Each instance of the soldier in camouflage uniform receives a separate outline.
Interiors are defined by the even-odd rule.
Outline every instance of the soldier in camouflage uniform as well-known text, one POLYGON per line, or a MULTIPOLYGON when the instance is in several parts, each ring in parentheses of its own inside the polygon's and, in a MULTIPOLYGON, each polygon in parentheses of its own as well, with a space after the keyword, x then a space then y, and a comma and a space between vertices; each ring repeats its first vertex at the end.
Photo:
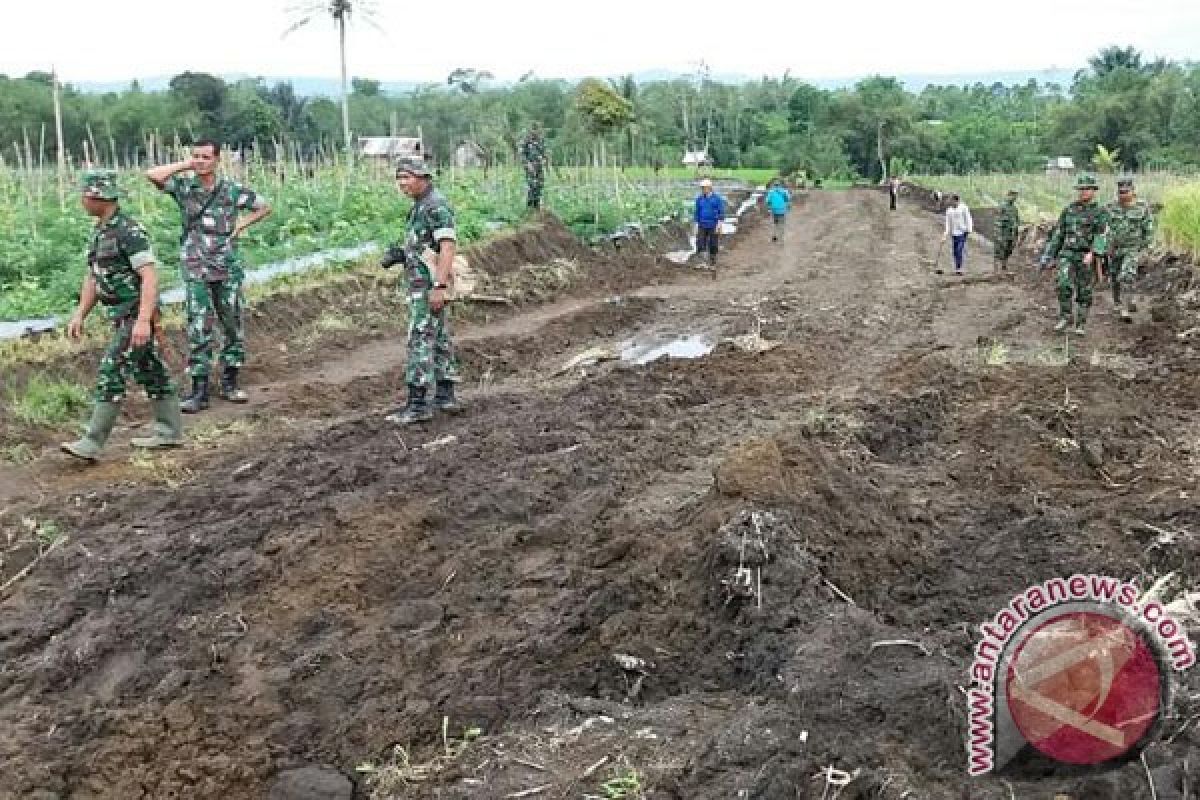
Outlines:
POLYGON ((540 208, 545 179, 545 169, 547 161, 546 147, 539 122, 534 122, 526 136, 521 141, 519 150, 526 175, 528 189, 527 200, 528 209, 536 209, 540 208))
POLYGON ((1016 203, 1018 192, 1011 189, 1007 194, 1005 202, 1000 208, 995 226, 994 247, 994 267, 998 270, 1008 270, 1008 261, 1014 251, 1019 233, 1020 219, 1016 203))
POLYGON ((144 388, 153 405, 156 423, 153 436, 133 438, 134 447, 153 449, 182 445, 182 422, 177 397, 155 335, 158 319, 158 286, 154 254, 143 226, 119 209, 116 173, 104 169, 85 172, 82 184, 82 203, 86 212, 97 220, 88 246, 88 270, 81 288, 79 305, 68 323, 68 335, 75 340, 81 338, 84 321, 98 302, 104 305, 114 332, 101 362, 95 392, 95 403, 87 431, 80 440, 62 445, 63 451, 81 460, 94 461, 105 445, 119 415, 129 376, 144 388))
POLYGON ((247 395, 238 385, 238 372, 245 362, 242 286, 246 268, 238 250, 238 239, 244 230, 270 214, 270 206, 252 190, 235 181, 216 175, 220 145, 207 139, 194 146, 191 159, 148 170, 147 176, 155 186, 171 196, 180 208, 182 220, 181 253, 188 324, 189 354, 188 371, 192 380, 192 392, 181 405, 184 413, 195 413, 207 409, 209 402, 209 380, 213 351, 214 322, 219 321, 223 333, 221 395, 235 404, 246 402, 247 395), (239 220, 239 211, 250 211, 248 215, 239 220), (194 174, 182 176, 188 170, 194 174))
POLYGON ((1097 255, 1105 253, 1107 248, 1108 212, 1094 200, 1098 186, 1095 177, 1082 174, 1077 180, 1078 199, 1064 209, 1040 259, 1041 266, 1045 268, 1058 260, 1057 288, 1060 309, 1058 322, 1054 330, 1060 332, 1068 328, 1074 300, 1075 333, 1083 336, 1089 309, 1092 303, 1092 289, 1097 280, 1098 263, 1097 255))
POLYGON ((404 264, 409 318, 406 376, 408 397, 405 405, 389 414, 386 419, 399 425, 430 421, 434 409, 450 413, 458 412, 461 408, 455 396, 455 383, 460 379, 449 330, 447 292, 454 282, 453 263, 457 246, 454 214, 443 195, 433 187, 430 169, 420 159, 404 159, 397 163, 396 178, 399 189, 413 199, 414 203, 408 215, 404 240, 389 248, 382 262, 384 268, 404 264), (431 407, 426 397, 430 385, 436 388, 431 407))
POLYGON ((1108 205, 1109 223, 1109 248, 1108 261, 1114 304, 1124 322, 1129 323, 1133 321, 1132 312, 1136 311, 1134 284, 1138 274, 1139 256, 1151 246, 1154 234, 1154 221, 1152 212, 1147 204, 1137 200, 1132 179, 1118 180, 1118 200, 1108 205), (1121 305, 1124 293, 1125 306, 1121 305))

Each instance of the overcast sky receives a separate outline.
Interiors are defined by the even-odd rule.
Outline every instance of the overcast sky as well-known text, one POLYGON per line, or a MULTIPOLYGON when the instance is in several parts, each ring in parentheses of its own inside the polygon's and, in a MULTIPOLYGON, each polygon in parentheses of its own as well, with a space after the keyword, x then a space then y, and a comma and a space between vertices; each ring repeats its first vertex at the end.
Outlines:
MULTIPOLYGON (((610 0, 591 4, 560 0, 462 0, 416 3, 406 0, 367 0, 382 31, 358 21, 350 31, 350 70, 353 75, 394 81, 440 81, 457 66, 487 69, 502 79, 515 79, 531 69, 537 76, 573 78, 660 69, 689 73, 702 58, 715 73, 780 74, 787 69, 800 78, 837 78, 868 74, 959 73, 1017 69, 1076 68, 1104 45, 1133 44, 1149 56, 1200 60, 1200 0, 1000 0, 994 3, 947 0, 756 0, 740 3, 693 0, 610 0)), ((171 74, 186 70, 276 76, 332 77, 338 74, 336 36, 331 22, 324 17, 284 39, 280 36, 296 15, 285 10, 303 0, 0 0, 0 73, 16 75, 57 66, 63 81, 107 81, 171 74)))

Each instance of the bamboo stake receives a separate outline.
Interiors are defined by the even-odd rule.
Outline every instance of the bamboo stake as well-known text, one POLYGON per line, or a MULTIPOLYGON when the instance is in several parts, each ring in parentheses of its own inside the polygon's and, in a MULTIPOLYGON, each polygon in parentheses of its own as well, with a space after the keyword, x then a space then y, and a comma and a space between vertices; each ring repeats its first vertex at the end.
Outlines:
POLYGON ((95 167, 101 167, 101 153, 96 144, 94 136, 89 122, 85 124, 85 129, 87 134, 87 138, 90 145, 91 160, 95 167))
POLYGON ((60 207, 64 211, 66 207, 66 189, 65 184, 66 162, 66 156, 63 131, 60 89, 56 68, 52 68, 52 85, 57 153, 57 172, 60 207))

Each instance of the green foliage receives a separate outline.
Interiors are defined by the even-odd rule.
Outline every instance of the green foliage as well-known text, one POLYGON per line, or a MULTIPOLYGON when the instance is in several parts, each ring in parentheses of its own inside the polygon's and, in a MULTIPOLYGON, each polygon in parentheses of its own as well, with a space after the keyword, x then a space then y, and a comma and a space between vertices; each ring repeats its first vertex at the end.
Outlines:
POLYGON ((1120 155, 1120 150, 1116 149, 1110 150, 1102 144, 1097 144, 1095 154, 1092 159, 1093 166, 1099 171, 1104 173, 1111 174, 1118 172, 1121 168, 1120 155))
POLYGON ((634 768, 624 767, 614 770, 613 777, 602 784, 600 790, 605 800, 632 800, 642 797, 642 788, 640 776, 634 768))
POLYGON ((630 102, 607 84, 595 79, 586 79, 580 85, 576 94, 576 107, 583 116, 589 131, 594 134, 603 134, 622 129, 632 122, 632 106, 630 102))
MULTIPOLYGON (((258 165, 235 174, 271 201, 275 213, 243 235, 242 251, 251 269, 269 262, 367 242, 388 243, 400 237, 410 201, 395 190, 387 166, 362 164, 352 169, 334 165, 299 173, 288 167, 272 168, 258 165)), ((83 255, 91 225, 71 190, 66 208, 59 208, 52 172, 25 174, 0 169, 0 320, 28 318, 69 311, 76 302, 85 267, 83 255)), ((684 211, 693 191, 690 170, 673 169, 656 176, 652 170, 602 170, 554 168, 547 186, 547 205, 581 236, 610 232, 627 222, 649 223, 684 211)), ((468 172, 446 171, 438 182, 456 210, 460 242, 475 242, 495 227, 512 227, 525 219, 523 173, 515 168, 468 172)), ((160 266, 160 285, 167 289, 180 284, 178 242, 180 218, 174 203, 151 186, 141 174, 128 172, 121 176, 125 207, 148 228, 160 266)), ((771 170, 719 171, 713 176, 740 177, 759 185, 773 174, 771 170)))
MULTIPOLYGON (((496 87, 482 70, 461 67, 444 80, 398 95, 388 95, 379 81, 356 77, 350 104, 351 129, 366 136, 389 134, 394 120, 402 121, 402 133, 424 132, 428 152, 443 164, 465 138, 480 143, 495 166, 515 164, 518 138, 533 119, 543 123, 553 164, 586 164, 601 141, 607 159, 625 165, 675 165, 685 150, 706 147, 722 166, 813 168, 819 159, 828 175, 846 168, 860 176, 880 177, 893 158, 910 159, 915 170, 928 173, 1022 171, 1039 168, 1049 156, 1067 155, 1087 164, 1098 144, 1119 152, 1128 169, 1200 166, 1200 65, 1145 61, 1132 47, 1112 47, 1099 52, 1069 87, 1030 81, 1023 85, 928 86, 918 94, 908 93, 891 77, 873 76, 853 87, 830 92, 786 76, 732 85, 715 82, 705 75, 639 84, 627 75, 610 85, 595 79, 578 84, 527 77, 508 87, 496 87)), ((245 80, 230 84, 215 76, 188 72, 174 77, 169 91, 147 92, 134 85, 124 92, 96 95, 63 88, 64 131, 73 164, 83 159, 83 143, 94 141, 104 163, 144 164, 152 138, 162 145, 207 134, 273 158, 275 141, 308 159, 341 148, 340 108, 327 97, 300 97, 290 84, 245 80)), ((41 73, 0 82, 0 152, 7 162, 53 163, 54 136, 43 141, 37 131, 54 129, 50 76, 41 73)), ((297 22, 371 16, 370 2, 305 0, 297 5, 297 22)))
POLYGON ((1166 243, 1173 248, 1191 253, 1195 257, 1200 257, 1200 184, 1192 184, 1168 190, 1164 199, 1164 207, 1159 220, 1160 234, 1166 243))
POLYGON ((13 418, 29 426, 48 427, 59 426, 77 417, 88 407, 90 400, 89 393, 84 387, 70 381, 52 378, 35 373, 21 390, 8 389, 7 410, 13 418))

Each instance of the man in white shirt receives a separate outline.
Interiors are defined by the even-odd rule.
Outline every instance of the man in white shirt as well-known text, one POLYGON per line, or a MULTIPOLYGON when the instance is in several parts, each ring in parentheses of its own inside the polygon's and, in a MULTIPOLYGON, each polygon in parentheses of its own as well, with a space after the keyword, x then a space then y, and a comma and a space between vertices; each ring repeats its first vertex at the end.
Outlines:
POLYGON ((948 238, 952 238, 955 269, 955 275, 963 275, 966 245, 969 234, 973 232, 973 221, 969 208, 961 200, 958 195, 950 195, 949 204, 945 213, 945 231, 943 237, 943 242, 948 238))

